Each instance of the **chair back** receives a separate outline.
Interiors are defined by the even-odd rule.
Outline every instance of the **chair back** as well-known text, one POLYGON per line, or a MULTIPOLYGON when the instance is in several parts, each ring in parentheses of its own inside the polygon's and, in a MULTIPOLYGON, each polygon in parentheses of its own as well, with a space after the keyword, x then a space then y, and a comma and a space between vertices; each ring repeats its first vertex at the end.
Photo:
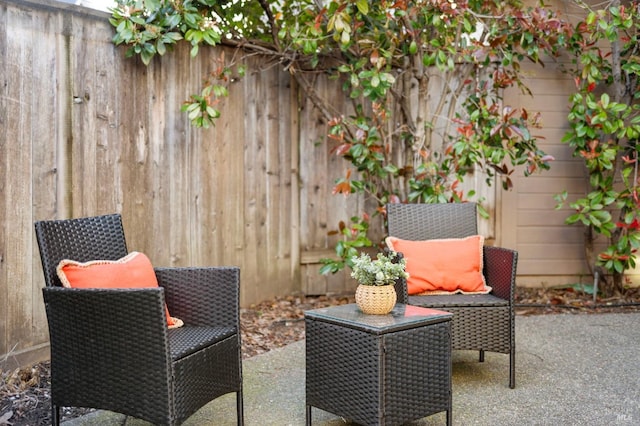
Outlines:
POLYGON ((80 262, 85 262, 93 260, 117 260, 127 255, 127 250, 121 218, 120 214, 112 214, 100 216, 61 220, 39 221, 35 223, 36 238, 38 243, 46 286, 62 286, 61 282, 56 273, 57 266, 62 259, 70 259, 80 262))
POLYGON ((475 203, 449 203, 447 204, 387 204, 388 235, 407 240, 413 240, 417 241, 434 239, 461 238, 477 234, 477 207, 475 203))

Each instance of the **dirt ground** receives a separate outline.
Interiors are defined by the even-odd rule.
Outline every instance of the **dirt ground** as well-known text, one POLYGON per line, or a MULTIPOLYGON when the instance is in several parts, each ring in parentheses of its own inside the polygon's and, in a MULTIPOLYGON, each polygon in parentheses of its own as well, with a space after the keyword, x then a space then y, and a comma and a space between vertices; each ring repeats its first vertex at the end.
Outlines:
MULTIPOLYGON (((304 319, 303 314, 305 310, 353 302, 353 295, 345 295, 310 297, 293 295, 263 302, 241 310, 242 348, 245 359, 303 339, 304 335, 304 319)), ((50 367, 47 361, 29 367, 12 371, 0 371, 0 426, 24 425, 32 426, 51 425, 50 399, 50 367)), ((599 297, 594 301, 593 296, 579 288, 545 289, 518 288, 516 294, 516 315, 535 315, 559 313, 582 314, 591 314, 614 312, 640 311, 640 289, 629 290, 625 295, 604 299, 599 297)), ((62 408, 62 421, 86 414, 91 409, 75 408, 62 408)))

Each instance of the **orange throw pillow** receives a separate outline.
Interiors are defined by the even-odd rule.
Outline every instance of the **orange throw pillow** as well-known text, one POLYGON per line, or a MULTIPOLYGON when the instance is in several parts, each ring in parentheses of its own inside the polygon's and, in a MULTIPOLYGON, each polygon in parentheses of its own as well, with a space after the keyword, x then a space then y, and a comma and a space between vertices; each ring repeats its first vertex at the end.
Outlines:
POLYGON ((407 282, 408 295, 427 294, 480 293, 486 294, 492 290, 486 285, 483 273, 483 252, 484 236, 476 235, 465 238, 417 241, 403 240, 392 236, 386 237, 386 243, 389 249, 402 253, 406 261, 406 270, 409 275, 407 282))
MULTIPOLYGON (((67 259, 61 260, 56 269, 58 275, 64 287, 73 288, 101 288, 105 289, 128 288, 151 288, 158 287, 157 279, 152 265, 149 259, 144 253, 132 252, 117 261, 97 260, 82 263, 67 259)), ((182 326, 182 321, 169 315, 169 311, 165 306, 168 325, 172 328, 182 326)))

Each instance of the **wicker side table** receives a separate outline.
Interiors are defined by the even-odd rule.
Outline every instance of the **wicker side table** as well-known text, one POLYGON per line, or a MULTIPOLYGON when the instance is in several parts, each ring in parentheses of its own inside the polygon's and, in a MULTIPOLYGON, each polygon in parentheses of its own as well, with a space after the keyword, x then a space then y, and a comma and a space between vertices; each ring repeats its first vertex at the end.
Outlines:
POLYGON ((450 313, 398 303, 389 315, 364 315, 355 304, 313 310, 305 312, 306 340, 306 424, 310 426, 312 406, 364 425, 398 425, 408 421, 422 418, 446 410, 447 425, 451 425, 452 415, 451 374, 451 356, 450 313))

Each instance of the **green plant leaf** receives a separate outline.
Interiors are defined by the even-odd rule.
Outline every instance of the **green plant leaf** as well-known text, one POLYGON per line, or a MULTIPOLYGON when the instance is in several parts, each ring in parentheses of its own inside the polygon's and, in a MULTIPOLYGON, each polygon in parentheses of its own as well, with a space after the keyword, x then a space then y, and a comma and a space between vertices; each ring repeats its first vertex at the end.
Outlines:
POLYGON ((357 0, 356 3, 356 5, 360 13, 367 15, 369 12, 369 5, 368 0, 357 0))

